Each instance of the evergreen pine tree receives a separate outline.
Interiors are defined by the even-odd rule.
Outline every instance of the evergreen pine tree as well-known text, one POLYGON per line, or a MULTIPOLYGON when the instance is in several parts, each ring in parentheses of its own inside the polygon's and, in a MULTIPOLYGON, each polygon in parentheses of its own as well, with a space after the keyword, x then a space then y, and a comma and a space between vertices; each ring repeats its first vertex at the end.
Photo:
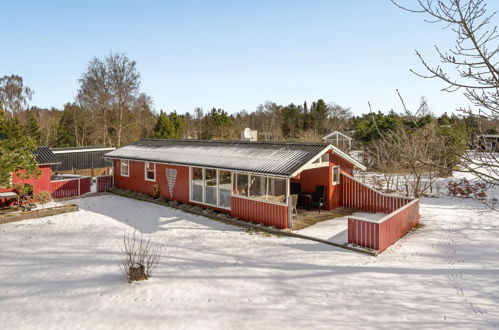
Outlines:
POLYGON ((2 108, 0 108, 0 187, 11 187, 11 173, 16 173, 17 176, 24 179, 33 175, 38 176, 40 172, 35 158, 33 152, 36 148, 36 144, 34 140, 25 134, 24 130, 18 119, 8 119, 2 108), (22 172, 16 172, 21 169, 25 170, 22 172))
POLYGON ((36 143, 36 144, 40 144, 41 136, 41 134, 39 126, 34 114, 32 114, 29 119, 26 127, 26 131, 27 135, 31 137, 36 143))
POLYGON ((151 137, 156 138, 175 138, 176 132, 174 123, 170 120, 166 114, 161 110, 160 114, 157 119, 157 121, 153 129, 153 131, 151 137))

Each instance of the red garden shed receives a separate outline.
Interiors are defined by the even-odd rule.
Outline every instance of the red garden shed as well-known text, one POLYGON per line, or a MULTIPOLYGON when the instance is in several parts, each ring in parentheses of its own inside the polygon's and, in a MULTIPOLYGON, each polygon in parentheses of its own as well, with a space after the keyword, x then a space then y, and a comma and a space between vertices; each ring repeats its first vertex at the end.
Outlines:
MULTIPOLYGON (((56 179, 52 180, 52 166, 57 165, 61 163, 58 157, 47 146, 38 146, 33 153, 41 173, 36 177, 34 176, 24 179, 16 175, 18 173, 23 171, 22 169, 15 173, 12 173, 12 183, 19 185, 29 184, 29 185, 33 186, 33 193, 36 194, 41 191, 47 191, 51 193, 53 198, 58 198, 75 196, 90 192, 91 178, 89 177, 75 176, 59 177, 56 179)), ((17 190, 14 188, 0 188, 0 192, 12 191, 17 190)))
MULTIPOLYGON (((321 193, 324 199, 319 207, 329 210, 342 206, 358 207, 350 203, 350 193, 359 194, 359 198, 363 198, 364 191, 347 180, 358 183, 353 177, 354 168, 365 170, 364 166, 348 155, 332 145, 320 143, 225 141, 157 139, 144 139, 105 154, 106 158, 113 160, 114 168, 114 183, 116 187, 152 195, 155 184, 163 198, 214 209, 222 212, 226 212, 239 219, 263 224, 283 229, 291 228, 293 219, 292 214, 293 196, 305 191, 321 193)), ((376 198, 368 202, 376 204, 376 198)), ((301 203, 315 202, 305 200, 301 203)))

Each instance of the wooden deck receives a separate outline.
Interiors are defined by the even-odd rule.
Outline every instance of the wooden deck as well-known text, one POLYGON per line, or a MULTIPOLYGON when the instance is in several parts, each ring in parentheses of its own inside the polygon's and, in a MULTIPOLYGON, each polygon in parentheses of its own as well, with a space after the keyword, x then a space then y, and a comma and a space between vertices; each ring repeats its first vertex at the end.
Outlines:
POLYGON ((319 214, 318 210, 312 210, 298 209, 298 216, 293 216, 293 223, 292 230, 299 230, 310 226, 316 223, 353 214, 355 210, 347 208, 341 207, 330 211, 326 210, 321 210, 321 213, 319 214))

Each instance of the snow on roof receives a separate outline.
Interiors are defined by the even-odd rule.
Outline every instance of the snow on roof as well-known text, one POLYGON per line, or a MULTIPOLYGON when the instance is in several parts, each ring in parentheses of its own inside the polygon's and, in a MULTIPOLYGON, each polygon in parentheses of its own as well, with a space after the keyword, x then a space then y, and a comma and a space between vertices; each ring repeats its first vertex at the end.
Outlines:
MULTIPOLYGON (((223 169, 237 171, 286 176, 290 176, 311 161, 331 148, 329 144, 317 143, 287 142, 260 142, 238 141, 192 140, 152 139, 144 139, 105 154, 103 157, 150 161, 189 166, 194 166, 223 169)), ((338 150, 340 156, 355 165, 363 166, 345 154, 338 150)))

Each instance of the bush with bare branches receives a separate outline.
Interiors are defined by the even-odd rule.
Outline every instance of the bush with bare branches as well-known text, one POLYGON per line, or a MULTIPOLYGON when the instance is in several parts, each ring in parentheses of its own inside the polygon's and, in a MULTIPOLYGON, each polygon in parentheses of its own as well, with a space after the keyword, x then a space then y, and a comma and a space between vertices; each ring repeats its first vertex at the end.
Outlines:
POLYGON ((162 247, 159 240, 157 240, 151 235, 146 236, 142 233, 137 232, 137 230, 125 231, 123 235, 122 260, 120 267, 122 272, 129 282, 144 280, 148 279, 156 270, 160 260, 161 252, 162 247))

